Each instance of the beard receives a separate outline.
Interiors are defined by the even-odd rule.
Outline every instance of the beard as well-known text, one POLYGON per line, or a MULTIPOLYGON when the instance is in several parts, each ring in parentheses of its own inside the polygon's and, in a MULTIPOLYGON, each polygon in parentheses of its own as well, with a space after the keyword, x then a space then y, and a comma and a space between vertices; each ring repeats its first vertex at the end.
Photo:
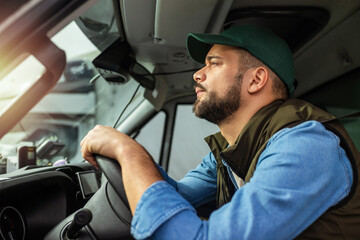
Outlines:
POLYGON ((204 119, 210 122, 218 125, 222 123, 226 119, 232 115, 236 111, 237 111, 240 106, 240 101, 241 97, 240 92, 242 79, 243 75, 239 73, 235 77, 234 82, 227 90, 224 97, 220 97, 214 92, 209 92, 200 84, 196 82, 195 87, 201 88, 206 91, 207 96, 203 100, 197 99, 193 106, 193 111, 197 117, 204 119))

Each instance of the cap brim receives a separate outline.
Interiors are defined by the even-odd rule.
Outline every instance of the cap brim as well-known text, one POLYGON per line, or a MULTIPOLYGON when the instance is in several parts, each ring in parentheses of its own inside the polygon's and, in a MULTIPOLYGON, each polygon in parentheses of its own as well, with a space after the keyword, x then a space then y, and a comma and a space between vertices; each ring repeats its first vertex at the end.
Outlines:
POLYGON ((187 37, 187 41, 186 43, 189 56, 195 61, 199 63, 205 63, 205 60, 206 56, 213 44, 230 45, 234 45, 234 41, 231 40, 226 37, 221 35, 203 34, 196 34, 190 33, 187 37))

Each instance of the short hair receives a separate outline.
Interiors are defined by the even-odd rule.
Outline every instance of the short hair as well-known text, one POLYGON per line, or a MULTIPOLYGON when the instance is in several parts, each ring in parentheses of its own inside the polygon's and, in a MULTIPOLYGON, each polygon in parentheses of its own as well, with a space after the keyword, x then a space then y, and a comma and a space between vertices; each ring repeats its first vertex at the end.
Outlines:
POLYGON ((274 72, 261 61, 247 51, 239 47, 240 61, 239 71, 243 73, 247 70, 253 68, 261 67, 265 67, 268 70, 270 78, 272 79, 272 88, 273 94, 276 99, 281 99, 285 100, 288 99, 288 92, 286 87, 284 83, 275 72, 274 72))

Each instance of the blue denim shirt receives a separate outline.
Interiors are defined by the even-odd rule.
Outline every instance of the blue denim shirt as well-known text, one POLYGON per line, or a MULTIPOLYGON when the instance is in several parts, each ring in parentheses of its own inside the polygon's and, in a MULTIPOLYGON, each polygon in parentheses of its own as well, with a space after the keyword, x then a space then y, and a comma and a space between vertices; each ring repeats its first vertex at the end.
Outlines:
POLYGON ((136 239, 215 239, 293 239, 303 231, 325 212, 330 207, 336 204, 349 193, 353 180, 351 164, 344 151, 339 145, 339 138, 328 131, 319 123, 315 121, 309 121, 292 128, 283 129, 272 136, 258 161, 255 173, 250 181, 236 191, 231 201, 213 212, 206 221, 199 218, 194 207, 198 206, 216 198, 216 161, 212 153, 208 154, 197 168, 191 171, 181 180, 177 182, 168 177, 164 171, 161 171, 166 181, 159 181, 151 185, 143 195, 138 204, 132 221, 131 232, 136 239))

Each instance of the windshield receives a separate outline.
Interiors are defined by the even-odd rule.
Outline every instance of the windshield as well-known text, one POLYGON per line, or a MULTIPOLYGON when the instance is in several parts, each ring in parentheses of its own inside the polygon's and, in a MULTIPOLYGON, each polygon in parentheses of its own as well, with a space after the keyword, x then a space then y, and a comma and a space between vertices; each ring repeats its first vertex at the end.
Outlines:
MULTIPOLYGON (((100 53, 120 37, 114 19, 112 1, 100 1, 79 18, 72 22, 51 38, 52 42, 65 51, 67 62, 65 70, 57 84, 13 129, 0 139, 0 174, 8 173, 27 165, 46 166, 83 162, 80 152, 80 142, 84 135, 97 124, 113 126, 126 105, 132 100, 123 117, 132 111, 143 99, 144 90, 139 84, 131 79, 123 84, 111 84, 101 77, 92 62, 100 53)), ((17 67, 6 76, 0 80, 0 114, 39 79, 44 71, 44 66, 33 57, 29 56, 17 67)))
POLYGON ((9 106, 20 96, 28 89, 41 77, 45 70, 44 66, 34 57, 31 55, 22 62, 11 72, 3 78, 1 79, 0 84, 0 116, 4 113, 8 106, 9 106))

